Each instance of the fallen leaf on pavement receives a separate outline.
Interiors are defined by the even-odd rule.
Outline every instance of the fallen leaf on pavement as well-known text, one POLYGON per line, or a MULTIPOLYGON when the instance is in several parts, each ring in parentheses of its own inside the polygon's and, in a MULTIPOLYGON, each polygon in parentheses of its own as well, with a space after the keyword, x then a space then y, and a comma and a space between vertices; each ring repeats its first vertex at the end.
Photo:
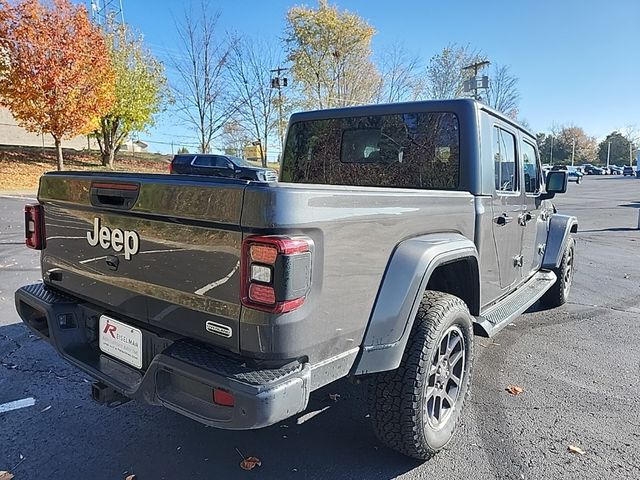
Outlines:
POLYGON ((573 445, 568 445, 568 451, 578 454, 583 455, 586 453, 585 451, 578 447, 573 445))
POLYGON ((338 393, 334 394, 329 394, 329 399, 335 402, 337 402, 340 397, 340 394, 336 394, 338 393))
POLYGON ((47 411, 52 408, 50 404, 49 406, 48 406, 43 409, 42 409, 40 413, 46 412, 47 411))
POLYGON ((7 471, 0 471, 0 480, 12 480, 14 477, 14 475, 7 471))
POLYGON ((125 477, 125 480, 136 480, 136 478, 137 478, 135 474, 132 474, 125 477))
POLYGON ((256 466, 260 467, 261 465, 261 461, 260 459, 256 457, 251 456, 244 459, 240 462, 240 466, 243 470, 247 470, 248 471, 253 470, 256 466))
POLYGON ((518 395, 524 392, 524 389, 521 387, 514 385, 509 385, 505 390, 509 393, 514 396, 518 395))

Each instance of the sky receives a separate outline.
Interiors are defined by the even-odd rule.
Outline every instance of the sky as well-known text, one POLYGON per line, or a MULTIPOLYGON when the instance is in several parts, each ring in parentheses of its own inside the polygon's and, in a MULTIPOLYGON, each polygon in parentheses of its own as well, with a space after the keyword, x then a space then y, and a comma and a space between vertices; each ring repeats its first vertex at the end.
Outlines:
MULTIPOLYGON (((467 44, 484 52, 492 62, 510 66, 512 74, 519 78, 520 102, 520 117, 526 120, 534 131, 549 131, 553 125, 575 124, 600 139, 613 130, 633 125, 640 126, 640 0, 541 0, 533 1, 511 0, 456 1, 408 0, 381 1, 375 0, 334 0, 330 3, 364 17, 377 31, 373 41, 373 52, 379 52, 398 42, 427 63, 428 59, 450 43, 467 44)), ((211 8, 220 12, 219 28, 221 33, 230 32, 277 41, 283 37, 286 12, 291 6, 302 4, 316 7, 317 1, 255 0, 211 0, 211 8)), ((161 61, 180 50, 174 23, 183 16, 187 2, 175 0, 123 0, 124 20, 142 33, 149 48, 161 61)), ((181 142, 194 142, 191 131, 169 111, 160 118, 158 124, 148 132, 139 134, 141 139, 154 141, 149 149, 168 152, 181 142)), ((169 80, 176 73, 168 69, 169 80)))

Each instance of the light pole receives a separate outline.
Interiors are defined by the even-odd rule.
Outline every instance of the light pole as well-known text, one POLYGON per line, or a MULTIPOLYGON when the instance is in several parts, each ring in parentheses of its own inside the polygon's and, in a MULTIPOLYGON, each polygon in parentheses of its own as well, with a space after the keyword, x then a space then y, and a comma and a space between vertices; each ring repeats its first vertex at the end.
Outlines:
POLYGON ((553 165, 553 149, 554 137, 552 133, 551 137, 551 141, 550 156, 550 165, 553 165))
POLYGON ((285 68, 278 67, 270 71, 277 74, 271 80, 271 88, 276 88, 278 91, 278 129, 280 140, 280 144, 281 148, 280 153, 280 157, 281 159, 284 149, 283 123, 282 122, 282 94, 281 89, 288 86, 288 79, 285 77, 281 77, 281 73, 282 73, 288 70, 285 68))
POLYGON ((611 143, 609 140, 608 144, 607 157, 606 166, 608 170, 610 163, 610 149, 611 143))
POLYGON ((575 148, 575 139, 574 137, 572 144, 572 151, 571 164, 572 168, 574 166, 575 148))

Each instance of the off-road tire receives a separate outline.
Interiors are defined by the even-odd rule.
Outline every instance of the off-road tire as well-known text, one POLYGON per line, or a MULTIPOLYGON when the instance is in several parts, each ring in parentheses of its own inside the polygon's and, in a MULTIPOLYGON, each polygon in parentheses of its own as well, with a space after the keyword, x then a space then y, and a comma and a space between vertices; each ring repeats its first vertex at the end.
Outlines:
POLYGON ((570 236, 567 241, 560 266, 552 270, 557 276, 556 283, 548 290, 540 300, 541 304, 544 308, 554 308, 563 305, 568 299, 573 278, 574 272, 575 246, 575 240, 570 236))
POLYGON ((422 299, 400 366, 395 370, 376 374, 371 380, 369 387, 369 407, 376 435, 383 444, 407 456, 426 461, 447 445, 451 439, 461 416, 465 400, 469 393, 473 356, 473 328, 472 319, 466 304, 459 298, 449 294, 433 291, 427 291, 422 299), (426 408, 427 388, 430 380, 429 369, 445 335, 454 325, 462 333, 464 353, 461 382, 456 400, 446 422, 437 429, 432 428, 426 408))

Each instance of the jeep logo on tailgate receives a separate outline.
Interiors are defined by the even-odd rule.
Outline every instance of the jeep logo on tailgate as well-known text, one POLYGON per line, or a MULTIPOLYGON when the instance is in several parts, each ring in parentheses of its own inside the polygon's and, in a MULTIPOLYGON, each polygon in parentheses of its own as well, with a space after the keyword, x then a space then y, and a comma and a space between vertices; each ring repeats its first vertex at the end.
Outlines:
POLYGON ((104 249, 112 248, 116 252, 124 251, 124 258, 128 260, 139 251, 139 246, 140 242, 139 235, 134 231, 123 230, 116 228, 112 230, 105 226, 100 227, 100 218, 94 218, 93 225, 93 232, 87 232, 86 238, 90 246, 95 246, 99 245, 104 249))

